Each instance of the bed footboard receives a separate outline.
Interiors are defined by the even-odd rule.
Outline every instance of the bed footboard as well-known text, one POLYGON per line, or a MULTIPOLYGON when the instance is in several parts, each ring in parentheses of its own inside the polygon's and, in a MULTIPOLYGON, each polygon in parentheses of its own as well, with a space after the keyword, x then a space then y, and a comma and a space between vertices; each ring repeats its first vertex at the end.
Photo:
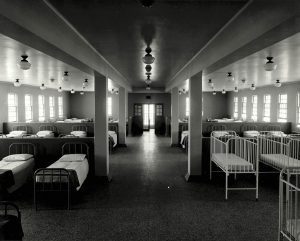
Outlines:
POLYGON ((69 211, 70 209, 71 191, 71 184, 70 173, 67 169, 61 168, 41 168, 37 170, 36 170, 34 174, 34 203, 36 211, 37 209, 37 193, 40 192, 63 192, 63 191, 67 192, 68 199, 67 200, 67 207, 69 211))

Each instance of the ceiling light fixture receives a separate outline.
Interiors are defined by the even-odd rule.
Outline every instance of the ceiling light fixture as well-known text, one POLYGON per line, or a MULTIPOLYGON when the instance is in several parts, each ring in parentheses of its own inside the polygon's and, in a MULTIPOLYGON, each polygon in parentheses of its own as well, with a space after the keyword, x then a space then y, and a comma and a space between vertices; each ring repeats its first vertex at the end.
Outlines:
POLYGON ((215 95, 216 95, 216 91, 213 91, 212 94, 215 95))
POLYGON ((179 89, 178 94, 181 95, 182 93, 181 89, 180 91, 179 89))
POLYGON ((208 81, 208 85, 212 88, 214 87, 214 84, 210 78, 208 81))
POLYGON ((52 77, 50 80, 51 83, 54 83, 55 81, 54 77, 53 79, 52 77))
POLYGON ((246 79, 243 79, 241 80, 242 84, 245 84, 243 85, 247 84, 247 80, 246 79))
POLYGON ((68 71, 65 71, 63 76, 62 79, 64 81, 68 81, 69 80, 69 76, 68 71))
POLYGON ((151 88, 149 84, 146 86, 146 90, 150 90, 151 88))
POLYGON ((72 93, 70 94, 74 94, 75 92, 75 90, 73 88, 70 92, 72 93))
POLYGON ((21 82, 20 84, 19 79, 16 79, 15 83, 14 81, 14 86, 16 87, 20 87, 21 86, 21 82))
POLYGON ((264 66, 265 71, 272 71, 276 69, 277 67, 277 65, 272 61, 273 57, 267 57, 267 61, 264 66))
POLYGON ((46 88, 45 84, 43 82, 40 87, 41 90, 45 90, 46 88))
POLYGON ((222 94, 226 94, 226 90, 224 88, 222 91, 222 94))
POLYGON ((152 69, 151 64, 150 66, 149 64, 145 66, 145 70, 148 72, 151 72, 152 69))
POLYGON ((152 64, 154 62, 155 58, 151 55, 152 49, 149 47, 148 46, 145 50, 146 54, 147 53, 142 59, 144 63, 148 65, 148 64, 152 64))
POLYGON ((59 86, 58 91, 58 92, 62 92, 63 91, 61 86, 60 88, 59 86))
POLYGON ((281 87, 281 83, 280 80, 276 80, 276 81, 275 85, 274 83, 275 87, 279 87, 277 88, 281 87))
POLYGON ((84 95, 84 92, 82 91, 81 90, 80 95, 84 95))
POLYGON ((256 88, 254 84, 251 84, 250 89, 250 90, 254 91, 256 88))
POLYGON ((84 83, 83 81, 83 87, 87 87, 88 85, 88 79, 85 79, 84 83))
POLYGON ((28 61, 27 58, 29 57, 26 55, 21 55, 22 59, 19 63, 19 65, 18 63, 19 67, 23 70, 27 70, 30 69, 31 65, 28 61))
POLYGON ((234 77, 233 77, 231 72, 228 72, 227 76, 227 80, 230 82, 233 82, 234 81, 234 77))
POLYGON ((151 84, 151 82, 150 75, 148 75, 146 80, 145 81, 147 85, 151 84))
POLYGON ((154 2, 154 0, 140 0, 141 3, 143 7, 149 8, 152 7, 152 6, 154 2))
POLYGON ((237 85, 234 89, 234 93, 235 91, 237 94, 238 90, 238 88, 237 85))

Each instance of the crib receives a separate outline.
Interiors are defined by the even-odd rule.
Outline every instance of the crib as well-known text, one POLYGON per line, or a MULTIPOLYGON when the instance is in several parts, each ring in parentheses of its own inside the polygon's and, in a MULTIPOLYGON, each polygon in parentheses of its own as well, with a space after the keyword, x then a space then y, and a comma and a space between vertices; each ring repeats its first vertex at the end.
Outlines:
POLYGON ((280 185, 279 202, 279 225, 278 240, 300 241, 300 168, 284 168, 280 174, 279 187, 280 185))
POLYGON ((258 198, 258 170, 257 147, 257 143, 254 142, 245 138, 238 137, 235 132, 231 131, 226 131, 230 133, 226 137, 217 137, 214 132, 211 133, 211 137, 210 150, 211 154, 210 159, 210 181, 212 178, 212 172, 213 174, 212 165, 213 163, 220 169, 225 173, 225 199, 228 200, 228 191, 233 190, 256 190, 256 201, 258 198), (235 178, 237 174, 254 174, 256 177, 256 183, 255 187, 242 187, 232 188, 228 187, 228 178, 230 174, 234 174, 235 178))
POLYGON ((300 139, 293 136, 275 136, 264 133, 258 137, 258 155, 259 161, 280 171, 285 168, 289 168, 290 167, 294 168, 296 167, 300 167, 300 139))

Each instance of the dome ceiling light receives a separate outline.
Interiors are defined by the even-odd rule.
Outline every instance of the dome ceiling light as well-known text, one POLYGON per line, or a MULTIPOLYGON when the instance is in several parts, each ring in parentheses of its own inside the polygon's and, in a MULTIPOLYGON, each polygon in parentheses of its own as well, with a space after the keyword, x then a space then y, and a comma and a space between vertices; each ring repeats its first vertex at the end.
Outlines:
POLYGON ((235 91, 237 94, 238 90, 238 88, 237 85, 234 89, 234 93, 235 91))
POLYGON ((68 81, 69 79, 69 75, 68 71, 65 71, 63 76, 62 79, 64 81, 68 81))
POLYGON ((40 87, 41 90, 45 90, 46 88, 45 84, 43 82, 40 87))
POLYGON ((21 86, 21 82, 20 84, 19 79, 16 79, 15 83, 14 81, 14 86, 16 87, 20 87, 21 86))
POLYGON ((84 92, 82 91, 81 90, 80 95, 84 95, 84 92))
POLYGON ((58 92, 62 92, 63 91, 62 87, 59 87, 58 90, 58 92))
POLYGON ((224 88, 222 91, 222 94, 226 94, 226 90, 224 88))
POLYGON ((216 95, 216 91, 213 91, 212 94, 215 95, 216 95))
POLYGON ((279 87, 277 88, 281 87, 281 83, 280 80, 276 80, 276 81, 275 85, 274 83, 275 87, 279 87))
POLYGON ((150 65, 148 64, 153 64, 153 63, 155 59, 151 54, 152 50, 150 47, 147 47, 145 50, 146 54, 147 53, 142 59, 145 64, 150 65))
POLYGON ((254 91, 256 88, 254 84, 251 84, 250 89, 250 90, 254 91))
POLYGON ((88 79, 85 79, 84 83, 83 81, 83 87, 87 87, 88 85, 88 79))
POLYGON ((208 85, 212 88, 214 87, 214 84, 210 78, 208 81, 208 85))
POLYGON ((75 90, 73 88, 70 92, 72 93, 70 94, 74 94, 75 92, 75 90))
POLYGON ((27 58, 29 57, 26 55, 21 55, 22 59, 19 63, 18 66, 21 68, 19 69, 26 70, 30 69, 31 65, 28 61, 27 58))
POLYGON ((272 61, 273 57, 267 57, 267 61, 264 66, 265 71, 272 71, 276 69, 277 67, 277 65, 272 61))
POLYGON ((228 72, 227 76, 227 80, 230 82, 233 82, 234 81, 234 77, 233 77, 231 72, 228 72))
POLYGON ((148 74, 146 81, 145 79, 146 84, 151 84, 150 74, 149 76, 148 74))
POLYGON ((145 66, 145 70, 148 72, 151 72, 152 69, 151 64, 150 66, 149 64, 145 66))
POLYGON ((146 90, 151 90, 151 88, 149 84, 146 86, 146 90))

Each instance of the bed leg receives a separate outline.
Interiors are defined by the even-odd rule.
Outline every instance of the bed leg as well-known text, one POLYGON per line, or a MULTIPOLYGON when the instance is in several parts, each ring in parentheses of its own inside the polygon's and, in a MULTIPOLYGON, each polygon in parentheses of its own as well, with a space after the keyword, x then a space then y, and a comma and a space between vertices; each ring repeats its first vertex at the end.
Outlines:
MULTIPOLYGON (((36 195, 36 184, 34 180, 34 204, 36 212, 37 210, 37 201, 36 198, 37 200, 36 195)), ((36 178, 35 176, 34 178, 36 178)))
POLYGON ((212 180, 212 162, 210 158, 210 180, 212 180))
POLYGON ((259 175, 257 171, 256 176, 256 201, 258 201, 258 191, 259 185, 258 187, 259 179, 259 175))
POLYGON ((226 172, 225 174, 226 178, 225 185, 225 200, 229 199, 228 198, 228 176, 226 172))
POLYGON ((235 181, 237 178, 237 174, 235 172, 234 177, 235 181))
POLYGON ((68 184, 68 193, 67 191, 68 197, 68 210, 70 210, 70 188, 68 184))

